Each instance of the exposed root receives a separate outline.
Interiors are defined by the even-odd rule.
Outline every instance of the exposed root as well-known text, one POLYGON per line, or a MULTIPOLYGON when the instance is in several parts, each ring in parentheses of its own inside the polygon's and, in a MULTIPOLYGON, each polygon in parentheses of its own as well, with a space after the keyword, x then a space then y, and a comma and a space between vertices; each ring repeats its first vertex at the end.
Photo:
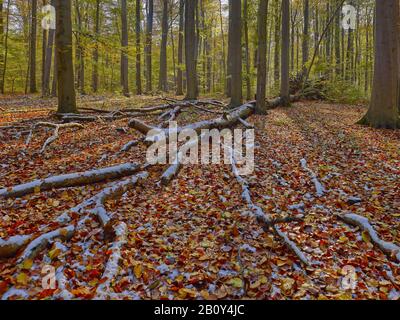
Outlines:
POLYGON ((84 129, 83 125, 76 123, 57 124, 46 122, 39 122, 34 125, 31 130, 29 135, 28 136, 25 145, 29 145, 32 139, 34 131, 40 127, 43 127, 54 128, 54 130, 53 135, 46 140, 42 147, 39 153, 43 153, 48 146, 59 138, 59 131, 60 129, 71 128, 77 128, 84 129))
POLYGON ((362 216, 350 213, 348 214, 338 214, 337 216, 342 220, 348 224, 359 228, 368 234, 371 240, 380 250, 386 254, 391 257, 395 257, 399 263, 400 261, 400 247, 392 243, 381 240, 368 219, 362 216))
POLYGON ((68 174, 41 179, 9 188, 0 189, 0 197, 9 198, 21 197, 32 193, 51 190, 54 189, 79 186, 91 184, 123 177, 131 175, 137 172, 141 169, 141 166, 135 163, 129 163, 120 165, 77 173, 68 174))

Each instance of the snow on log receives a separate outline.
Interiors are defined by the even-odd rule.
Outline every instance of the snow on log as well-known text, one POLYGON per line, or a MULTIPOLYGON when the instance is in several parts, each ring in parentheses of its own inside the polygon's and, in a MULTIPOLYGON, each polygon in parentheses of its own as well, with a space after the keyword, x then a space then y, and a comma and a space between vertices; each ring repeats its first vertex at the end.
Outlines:
POLYGON ((64 228, 60 228, 56 230, 43 234, 37 238, 32 241, 26 248, 20 257, 17 263, 21 263, 27 259, 32 259, 43 249, 47 246, 49 242, 55 239, 62 239, 63 241, 68 240, 72 237, 75 231, 75 227, 71 225, 64 228))
POLYGON ((0 258, 7 258, 15 256, 15 254, 31 240, 32 236, 32 235, 19 235, 11 237, 7 240, 4 240, 0 238, 0 258))
POLYGON ((116 235, 116 239, 115 240, 109 249, 112 252, 107 263, 103 274, 101 283, 98 287, 96 291, 96 295, 95 299, 107 299, 112 281, 119 273, 119 265, 121 258, 121 250, 123 246, 127 241, 127 237, 128 231, 127 227, 125 223, 121 222, 115 228, 114 226, 114 231, 116 235))
POLYGON ((254 204, 251 195, 247 181, 240 175, 236 163, 233 148, 227 148, 230 157, 233 175, 234 175, 237 181, 242 187, 242 197, 246 202, 249 208, 256 218, 257 222, 262 226, 264 231, 267 232, 270 227, 272 227, 276 235, 278 235, 288 248, 298 257, 300 261, 306 265, 311 265, 307 258, 304 254, 297 246, 294 242, 290 240, 286 234, 281 230, 277 224, 287 222, 298 220, 298 218, 286 218, 274 220, 269 217, 262 209, 262 208, 254 204))
POLYGON ((317 196, 320 197, 324 195, 326 191, 324 187, 320 181, 318 179, 317 175, 307 166, 307 162, 305 159, 301 159, 300 161, 303 169, 304 170, 308 173, 314 184, 315 185, 316 193, 317 196))
POLYGON ((396 258, 399 263, 400 261, 400 247, 393 243, 388 242, 381 240, 368 219, 362 216, 350 213, 348 214, 341 214, 337 216, 348 224, 359 228, 368 234, 372 242, 383 252, 389 256, 392 256, 396 258))
POLYGON ((82 172, 49 177, 50 178, 40 179, 24 184, 19 185, 9 188, 0 189, 0 197, 11 198, 19 197, 40 191, 45 191, 60 188, 72 187, 96 183, 131 175, 140 170, 140 164, 132 163, 125 164, 99 169, 82 172))

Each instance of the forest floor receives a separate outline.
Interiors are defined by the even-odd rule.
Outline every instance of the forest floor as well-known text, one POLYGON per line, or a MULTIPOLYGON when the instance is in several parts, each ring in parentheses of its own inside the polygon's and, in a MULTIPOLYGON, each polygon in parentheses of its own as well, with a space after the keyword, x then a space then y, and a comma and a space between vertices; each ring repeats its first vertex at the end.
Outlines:
MULTIPOLYGON (((383 240, 400 245, 400 132, 372 129, 354 124, 366 110, 364 106, 353 106, 304 101, 289 108, 272 110, 267 116, 253 116, 247 120, 256 128, 255 173, 248 178, 254 202, 271 215, 304 213, 304 221, 286 224, 281 227, 312 262, 312 266, 303 266, 285 245, 263 230, 248 213, 248 206, 243 202, 241 187, 233 177, 231 167, 227 165, 185 166, 176 179, 166 188, 156 183, 166 166, 150 167, 148 179, 119 199, 107 201, 106 207, 116 220, 127 223, 128 231, 127 241, 122 248, 121 268, 111 284, 113 298, 132 299, 400 299, 400 264, 374 246, 366 233, 348 225, 337 218, 336 213, 350 212, 367 217, 383 240), (350 291, 343 287, 349 265, 355 268, 355 287, 350 291), (310 175, 302 166, 305 160, 323 186, 324 192, 318 194, 310 175)), ((125 132, 116 129, 126 127, 127 118, 109 123, 99 121, 84 124, 84 130, 65 129, 57 140, 42 154, 37 153, 50 134, 43 129, 36 132, 29 146, 25 146, 26 125, 38 120, 55 121, 48 113, 55 110, 55 101, 26 96, 0 98, 0 104, 6 111, 0 114, 0 126, 18 125, 22 127, 0 130, 0 189, 54 175, 83 171, 130 162, 145 163, 145 146, 138 146, 126 153, 119 153, 121 147, 139 134, 131 129, 125 132)), ((104 280, 102 276, 111 251, 98 220, 91 219, 68 241, 55 240, 32 260, 19 265, 16 258, 0 259, 0 298, 50 299, 56 297, 60 290, 42 290, 42 273, 43 265, 51 265, 62 272, 70 298, 90 299, 104 280)), ((102 190, 108 183, 98 183, 94 185, 39 192, 16 199, 0 199, 0 239, 59 228, 56 217, 102 190)), ((125 98, 87 97, 79 101, 80 105, 92 106, 119 109, 124 106, 149 106, 161 103, 154 97, 125 98)), ((179 119, 179 123, 198 121, 201 116, 185 112, 179 119)), ((202 119, 216 117, 212 115, 201 115, 202 119)), ((74 223, 80 218, 72 216, 74 223)))

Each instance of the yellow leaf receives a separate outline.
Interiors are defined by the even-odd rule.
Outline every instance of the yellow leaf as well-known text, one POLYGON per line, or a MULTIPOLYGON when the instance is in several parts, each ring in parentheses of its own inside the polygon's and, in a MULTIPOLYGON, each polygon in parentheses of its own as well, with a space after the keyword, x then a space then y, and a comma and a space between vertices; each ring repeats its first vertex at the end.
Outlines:
POLYGON ((259 280, 257 280, 257 281, 251 284, 250 287, 251 289, 255 289, 259 287, 261 285, 261 281, 259 280))
POLYGON ((34 188, 34 192, 35 194, 40 193, 41 189, 40 185, 35 187, 34 188))
POLYGON ((243 283, 242 279, 238 278, 234 278, 230 280, 226 283, 233 286, 236 288, 241 288, 243 287, 243 283))
POLYGON ((66 238, 68 234, 68 230, 64 228, 59 231, 59 232, 61 236, 65 238, 65 236, 66 238))
POLYGON ((33 264, 33 261, 30 259, 26 259, 21 265, 21 269, 24 270, 30 270, 33 264))
POLYGON ((28 281, 28 277, 26 273, 20 273, 16 278, 18 284, 23 285, 27 285, 28 281))
POLYGON ((367 231, 363 231, 362 234, 362 240, 363 238, 364 242, 369 243, 371 243, 371 239, 369 233, 367 231))
POLYGON ((138 264, 134 266, 134 273, 137 279, 140 279, 142 275, 142 274, 143 273, 142 266, 138 264))
POLYGON ((54 207, 58 207, 60 204, 61 203, 57 200, 55 200, 52 202, 52 206, 54 207))
POLYGON ((339 239, 340 244, 341 243, 345 243, 348 242, 349 239, 345 236, 341 236, 339 239))
POLYGON ((61 250, 57 248, 53 248, 55 249, 50 250, 48 254, 48 256, 49 256, 51 260, 53 260, 59 256, 61 252, 61 250))
POLYGON ((282 290, 286 292, 291 291, 294 284, 295 284, 295 280, 291 278, 286 278, 281 280, 281 286, 282 290))

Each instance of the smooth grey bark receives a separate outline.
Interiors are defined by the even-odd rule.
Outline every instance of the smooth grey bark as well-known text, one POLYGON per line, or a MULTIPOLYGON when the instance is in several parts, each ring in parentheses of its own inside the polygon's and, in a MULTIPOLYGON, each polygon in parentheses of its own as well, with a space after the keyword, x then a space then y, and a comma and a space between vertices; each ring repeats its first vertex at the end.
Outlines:
POLYGON ((266 63, 267 45, 267 18, 268 0, 259 0, 258 17, 258 44, 257 67, 257 92, 256 113, 260 114, 264 113, 266 106, 266 71, 267 67, 266 63))
POLYGON ((130 95, 129 90, 128 67, 128 63, 129 65, 127 50, 128 52, 128 33, 127 10, 127 0, 121 0, 121 27, 122 31, 121 40, 121 81, 122 91, 123 95, 128 96, 130 95))
POLYGON ((142 93, 142 89, 141 68, 141 0, 136 0, 136 21, 135 25, 136 41, 136 93, 139 95, 143 94, 142 93))
POLYGON ((58 113, 77 113, 75 88, 74 87, 74 75, 72 53, 72 32, 71 9, 71 0, 58 0, 56 3, 56 43, 58 91, 58 113))
POLYGON ((195 20, 195 12, 197 4, 197 0, 186 0, 185 13, 185 53, 187 88, 186 100, 193 100, 197 99, 198 93, 197 72, 196 49, 196 45, 194 39, 196 39, 195 20))
POLYGON ((282 105, 286 106, 290 105, 290 94, 289 77, 290 51, 289 53, 290 47, 290 5, 289 0, 282 0, 282 38, 281 61, 281 95, 282 105))
POLYGON ((399 107, 400 100, 399 96, 400 48, 399 0, 384 0, 386 1, 376 0, 375 58, 374 73, 372 96, 369 109, 364 118, 359 122, 370 125, 376 128, 400 128, 399 107))
POLYGON ((36 81, 36 48, 37 26, 37 0, 31 0, 31 18, 30 47, 30 51, 29 60, 30 65, 29 72, 30 70, 29 83, 29 92, 31 93, 35 93, 37 92, 36 81))
POLYGON ((185 4, 185 0, 180 0, 179 9, 179 27, 178 48, 178 61, 177 82, 177 90, 176 94, 179 95, 183 95, 183 72, 182 68, 183 62, 183 57, 184 35, 184 16, 185 4))
POLYGON ((232 78, 231 83, 231 98, 230 107, 234 108, 241 105, 243 100, 242 91, 242 25, 242 8, 241 1, 233 0, 231 5, 232 7, 230 19, 231 21, 231 27, 232 29, 230 33, 231 38, 231 74, 232 78))
POLYGON ((95 94, 98 91, 99 81, 99 51, 98 38, 100 34, 100 13, 101 5, 100 0, 96 0, 95 22, 94 32, 96 37, 92 56, 93 60, 92 79, 92 89, 95 94))
POLYGON ((152 44, 153 24, 154 4, 154 0, 147 0, 146 11, 147 9, 146 26, 146 34, 145 57, 145 61, 146 69, 145 73, 146 77, 146 92, 149 93, 153 90, 152 85, 152 44))
POLYGON ((159 81, 159 90, 166 92, 168 91, 167 67, 167 49, 168 31, 169 27, 168 26, 168 0, 163 0, 162 21, 162 32, 160 54, 160 58, 159 81))

